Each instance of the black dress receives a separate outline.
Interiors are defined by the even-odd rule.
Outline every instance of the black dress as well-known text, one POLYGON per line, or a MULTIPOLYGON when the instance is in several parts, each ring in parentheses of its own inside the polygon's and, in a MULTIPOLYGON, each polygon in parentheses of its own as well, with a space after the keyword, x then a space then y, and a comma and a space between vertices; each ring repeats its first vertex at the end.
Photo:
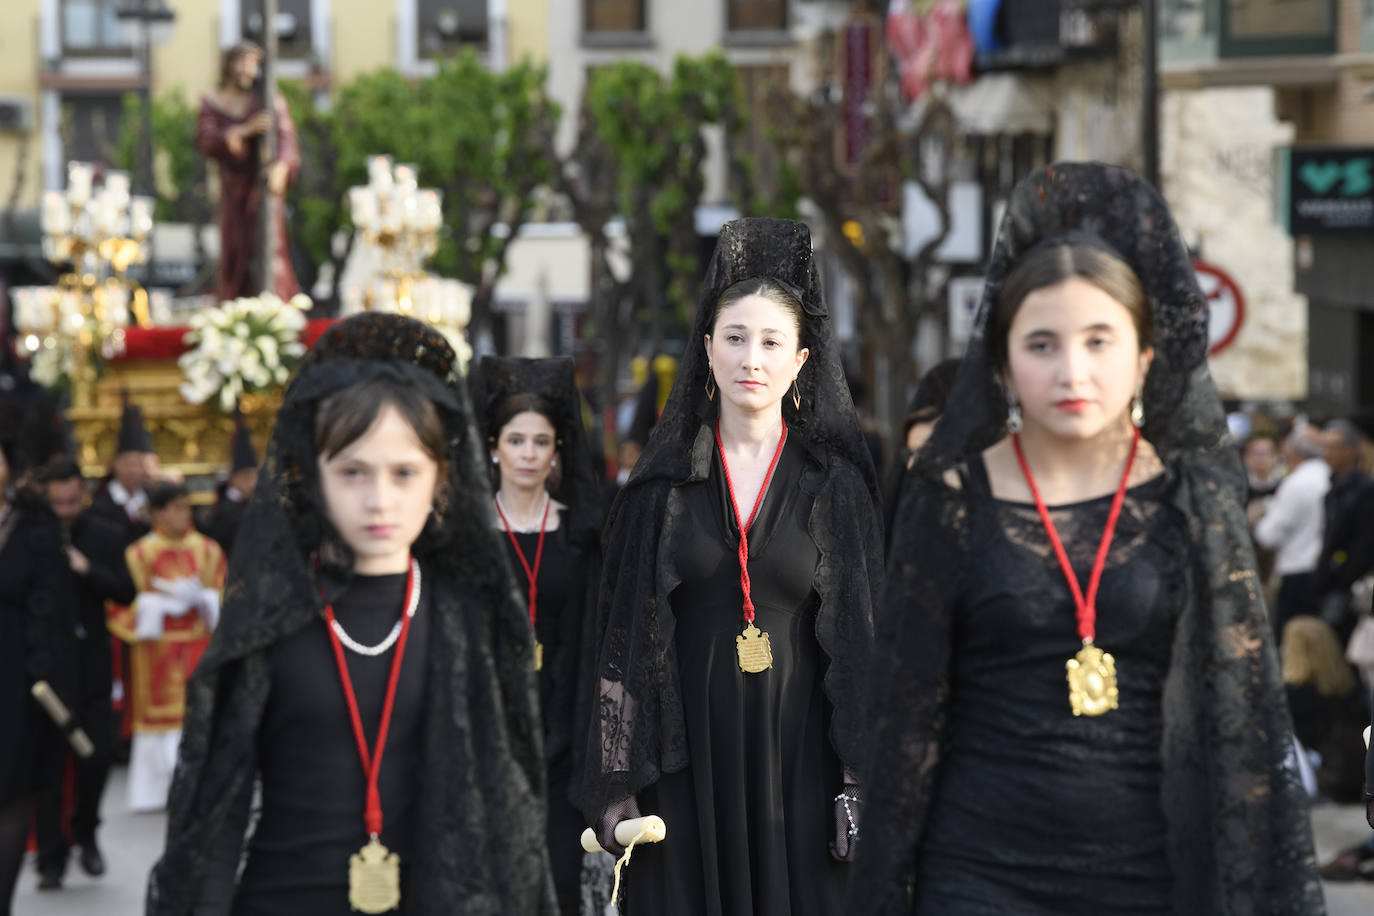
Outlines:
MULTIPOLYGON (((234 916, 284 916, 350 912, 347 896, 349 858, 367 842, 363 813, 366 783, 329 635, 322 620, 298 631, 269 650, 271 686, 258 737, 257 757, 262 793, 261 815, 248 847, 247 862, 235 896, 234 916)), ((398 913, 406 910, 409 863, 415 861, 414 840, 418 791, 415 774, 420 764, 426 701, 426 658, 434 607, 422 585, 420 603, 410 628, 379 780, 384 820, 382 842, 401 859, 402 903, 398 913)), ((355 577, 334 608, 337 620, 351 637, 367 646, 382 642, 394 625, 404 602, 406 574, 355 577)), ((372 658, 344 650, 369 748, 374 747, 395 648, 372 658)))
POLYGON ((750 576, 757 626, 770 636, 774 667, 757 675, 739 669, 735 640, 744 626, 738 554, 738 530, 717 452, 707 481, 681 486, 684 515, 669 544, 683 581, 669 594, 675 622, 675 644, 691 763, 639 793, 640 810, 663 816, 669 833, 662 845, 638 847, 626 875, 627 914, 814 916, 841 913, 848 867, 832 859, 828 848, 834 832, 833 798, 842 784, 841 764, 829 738, 830 708, 821 684, 827 663, 815 635, 817 597, 812 583, 820 554, 809 533, 808 521, 823 473, 809 462, 804 445, 786 445, 750 534, 750 576))
POLYGON ((35 787, 35 731, 42 713, 28 692, 35 680, 55 676, 61 659, 55 656, 62 571, 64 566, 57 521, 39 510, 0 505, 0 737, 0 807, 30 795, 35 787), (14 513, 6 522, 6 512, 14 513))
MULTIPOLYGON (((585 593, 585 576, 597 571, 579 568, 565 525, 545 534, 544 548, 539 568, 535 628, 536 639, 542 647, 542 665, 538 674, 539 697, 544 730, 548 802, 548 844, 561 911, 575 915, 578 911, 583 853, 579 837, 587 824, 569 799, 571 768, 570 744, 585 593)), ((514 533, 531 568, 538 552, 539 532, 514 533)), ((524 595, 528 595, 527 578, 515 549, 502 528, 502 537, 524 595)))
MULTIPOLYGON (((1161 799, 1164 682, 1169 669, 1177 615, 1187 601, 1187 533, 1183 517, 1169 505, 1170 480, 1165 475, 1129 490, 1100 585, 1096 643, 1116 659, 1121 707, 1100 716, 1074 717, 1068 698, 1065 663, 1079 648, 1073 599, 1034 505, 992 499, 981 460, 965 476, 970 518, 969 586, 960 598, 953 635, 947 751, 936 776, 929 818, 917 854, 916 913, 1052 915, 1091 913, 1169 914, 1173 911, 1167 825, 1161 799)), ((1080 582, 1085 587, 1113 497, 1109 496, 1050 509, 1080 582)))

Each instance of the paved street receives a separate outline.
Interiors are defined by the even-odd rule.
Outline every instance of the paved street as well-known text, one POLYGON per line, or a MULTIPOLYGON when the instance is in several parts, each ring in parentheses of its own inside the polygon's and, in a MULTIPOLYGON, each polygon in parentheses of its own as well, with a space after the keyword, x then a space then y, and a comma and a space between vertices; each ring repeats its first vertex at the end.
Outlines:
MULTIPOLYGON (((161 815, 136 815, 125 812, 125 779, 122 767, 114 773, 105 801, 106 824, 102 830, 102 846, 111 870, 103 879, 90 879, 73 864, 63 891, 38 893, 33 865, 27 864, 17 897, 14 916, 134 916, 142 912, 143 891, 149 867, 162 848, 165 821, 161 815)), ((1314 816, 1318 857, 1322 862, 1341 849, 1363 839, 1369 831, 1358 806, 1327 806, 1316 809, 1314 816)), ((1374 912, 1374 883, 1327 885, 1328 916, 1368 916, 1374 912)))

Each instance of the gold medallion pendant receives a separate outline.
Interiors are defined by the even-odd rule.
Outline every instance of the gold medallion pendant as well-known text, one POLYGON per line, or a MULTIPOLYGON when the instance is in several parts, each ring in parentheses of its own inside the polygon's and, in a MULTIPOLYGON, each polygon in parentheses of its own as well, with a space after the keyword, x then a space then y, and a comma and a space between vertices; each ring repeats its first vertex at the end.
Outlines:
POLYGON ((534 647, 534 670, 538 671, 542 670, 543 662, 543 648, 542 643, 536 641, 534 647))
POLYGON ((772 656, 769 636, 757 628, 751 621, 736 639, 740 669, 747 673, 760 673, 772 667, 772 656))
POLYGON ((1089 640, 1085 640, 1083 648, 1066 665, 1070 700, 1074 716, 1097 716, 1118 708, 1119 693, 1114 657, 1097 647, 1089 640))
POLYGON ((398 907, 401 900, 399 866, 399 856, 386 850, 375 835, 358 853, 351 856, 349 862, 349 902, 353 910, 368 914, 379 914, 391 911, 398 907))

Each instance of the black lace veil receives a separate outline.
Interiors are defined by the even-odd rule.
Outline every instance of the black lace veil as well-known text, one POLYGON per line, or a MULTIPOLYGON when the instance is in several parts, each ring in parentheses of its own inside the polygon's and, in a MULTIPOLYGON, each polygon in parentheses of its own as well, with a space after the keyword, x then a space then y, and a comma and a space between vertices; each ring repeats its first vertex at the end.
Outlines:
POLYGON ((435 612, 429 658, 424 769, 414 776, 420 782, 417 881, 407 908, 420 913, 524 914, 554 911, 544 841, 543 769, 529 626, 494 531, 485 455, 454 352, 442 336, 419 321, 369 312, 336 324, 308 353, 283 398, 257 488, 247 506, 239 545, 228 570, 220 625, 188 685, 186 719, 171 793, 166 851, 151 875, 147 901, 148 914, 189 913, 232 802, 253 778, 254 748, 270 682, 266 653, 274 643, 318 619, 323 607, 322 591, 331 598, 348 587, 353 558, 325 517, 314 446, 314 415, 319 401, 362 380, 384 376, 421 389, 438 407, 447 443, 447 505, 431 517, 412 550, 425 572, 435 612))
POLYGON ((716 303, 729 286, 746 279, 771 278, 796 291, 803 305, 802 344, 810 354, 799 376, 800 410, 784 397, 783 414, 791 437, 825 465, 828 487, 813 512, 811 532, 823 556, 814 581, 821 599, 816 632, 829 661, 824 687, 834 707, 831 741, 846 764, 856 763, 861 719, 858 709, 871 633, 871 612, 881 574, 881 535, 875 472, 848 389, 806 226, 789 220, 749 218, 729 222, 723 227, 705 276, 696 317, 667 403, 633 472, 611 508, 603 544, 605 557, 596 638, 584 667, 593 674, 583 688, 599 702, 588 729, 586 761, 574 793, 590 823, 598 822, 601 810, 688 764, 686 738, 674 656, 672 613, 666 598, 677 583, 675 564, 661 549, 677 517, 673 486, 703 478, 712 450, 716 404, 706 396, 708 365, 703 340, 710 329, 716 303))
POLYGON ((874 670, 865 831, 854 885, 862 912, 905 914, 914 858, 941 757, 949 683, 949 635, 957 625, 960 557, 969 533, 964 497, 944 484, 941 476, 1004 437, 1007 403, 990 339, 992 310, 1002 283, 1019 257, 1038 244, 1065 238, 1087 238, 1118 253, 1137 272, 1153 309, 1156 354, 1144 387, 1145 435, 1179 483, 1175 501, 1188 520, 1193 558, 1188 605, 1180 614, 1164 696, 1163 794, 1178 914, 1302 914, 1323 912, 1304 795, 1297 781, 1286 700, 1245 522, 1243 476, 1235 450, 1228 447, 1224 412, 1207 367, 1207 307, 1180 236, 1163 200, 1149 184, 1126 169, 1064 162, 1034 173, 1014 189, 992 256, 979 315, 948 402, 907 483, 896 523, 874 670))

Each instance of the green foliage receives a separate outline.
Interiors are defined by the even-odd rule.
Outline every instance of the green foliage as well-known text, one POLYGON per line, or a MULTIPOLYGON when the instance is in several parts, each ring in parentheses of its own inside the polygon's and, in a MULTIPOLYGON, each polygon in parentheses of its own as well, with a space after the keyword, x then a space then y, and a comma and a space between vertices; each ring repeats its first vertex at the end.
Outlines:
POLYGON ((491 72, 471 50, 442 63, 436 75, 413 82, 388 69, 360 77, 340 92, 332 110, 334 146, 339 178, 336 187, 340 199, 349 186, 366 182, 366 155, 384 153, 417 166, 421 184, 442 189, 447 232, 433 263, 438 271, 474 283, 481 282, 486 262, 499 259, 505 241, 490 230, 499 221, 515 228, 528 217, 535 189, 549 181, 553 165, 545 154, 546 139, 557 119, 557 106, 544 93, 545 71, 526 62, 499 73, 491 72))
MULTIPOLYGON (((159 220, 185 221, 191 219, 189 209, 193 204, 192 197, 198 193, 203 174, 195 144, 197 110, 178 89, 165 95, 153 97, 151 115, 154 143, 155 177, 157 196, 155 216, 159 220)), ((115 152, 115 161, 118 167, 134 173, 137 188, 137 164, 142 115, 139 97, 134 93, 126 93, 123 98, 123 115, 115 152)))
MULTIPOLYGON (((641 250, 635 266, 666 282, 669 308, 684 323, 690 318, 701 268, 693 215, 706 186, 702 172, 707 150, 702 131, 709 126, 720 126, 730 138, 732 188, 738 208, 751 215, 795 215, 798 194, 794 175, 785 180, 779 199, 767 199, 755 193, 755 165, 739 140, 748 132, 749 118, 737 74, 722 51, 716 50, 699 57, 678 56, 668 75, 640 62, 624 61, 591 71, 582 105, 596 138, 608 151, 615 164, 616 193, 633 245, 641 250), (661 271, 644 261, 660 259, 661 271), (646 235, 657 236, 656 243, 645 241, 646 235)), ((655 291, 641 287, 638 298, 653 308, 655 291)))

